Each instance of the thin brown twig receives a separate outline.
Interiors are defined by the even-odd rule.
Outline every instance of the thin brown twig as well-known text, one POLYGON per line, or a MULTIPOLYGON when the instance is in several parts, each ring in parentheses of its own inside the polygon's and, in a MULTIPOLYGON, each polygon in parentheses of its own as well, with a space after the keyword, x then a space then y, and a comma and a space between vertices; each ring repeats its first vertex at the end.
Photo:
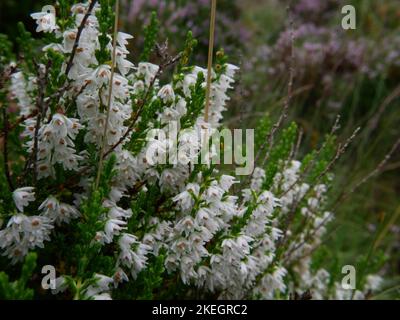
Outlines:
MULTIPOLYGON (((326 235, 324 236, 324 240, 319 243, 312 248, 310 250, 308 253, 303 255, 299 257, 296 257, 296 261, 298 261, 310 256, 318 249, 325 243, 330 239, 331 239, 334 234, 336 234, 336 233, 339 228, 340 227, 336 227, 326 235)), ((285 263, 290 261, 290 256, 288 256, 284 258, 284 262, 282 263, 286 264, 285 263)))
MULTIPOLYGON (((157 79, 162 73, 164 69, 178 62, 182 56, 181 53, 173 57, 166 57, 167 61, 160 64, 158 71, 151 81, 143 99, 140 100, 139 104, 138 109, 135 113, 128 128, 125 133, 120 139, 117 143, 116 143, 108 150, 103 154, 103 160, 121 144, 122 144, 129 135, 134 129, 136 123, 140 116, 140 115, 150 96, 151 91, 157 79)), ((70 178, 70 182, 66 185, 61 186, 64 188, 68 185, 70 187, 75 185, 79 182, 75 179, 78 178, 92 168, 88 166, 84 167, 78 172, 70 178)))
MULTIPOLYGON (((385 165, 389 160, 400 145, 400 137, 390 151, 374 170, 358 183, 353 187, 349 193, 345 193, 340 196, 333 207, 333 212, 337 208, 337 204, 341 203, 351 194, 355 192, 355 190, 365 183, 371 178, 380 172, 380 171, 385 165)), ((327 215, 327 216, 314 230, 311 234, 310 234, 298 245, 289 252, 288 255, 302 247, 306 243, 310 237, 314 236, 318 230, 322 227, 329 221, 331 216, 332 216, 332 212, 327 215)), ((336 161, 340 155, 347 149, 347 147, 357 134, 358 128, 356 130, 343 146, 337 149, 341 151, 338 151, 334 158, 327 166, 332 166, 336 161)), ((325 169, 321 174, 325 175, 328 170, 325 169)), ((320 177, 321 175, 317 176, 320 177)))
MULTIPOLYGON (((343 145, 339 144, 335 155, 329 163, 325 168, 318 176, 315 180, 314 185, 315 185, 319 182, 321 178, 327 174, 340 157, 347 149, 349 145, 354 139, 359 130, 359 128, 354 131, 354 132, 345 142, 343 145)), ((300 199, 296 199, 293 206, 292 205, 291 211, 288 216, 287 223, 285 226, 285 230, 288 230, 291 223, 296 210, 299 203, 314 189, 310 186, 308 190, 300 199)), ((338 120, 334 124, 332 131, 337 130, 338 126, 338 120)), ((326 221, 324 219, 323 223, 326 221)), ((316 231, 320 228, 318 227, 316 231)), ((318 151, 322 150, 322 148, 318 151)))
MULTIPOLYGON (((16 119, 15 123, 11 124, 9 122, 9 126, 8 128, 9 132, 15 129, 15 128, 26 120, 32 118, 36 116, 38 112, 36 110, 26 116, 21 116, 20 118, 16 119)), ((4 135, 4 132, 0 133, 0 137, 1 139, 4 135)))
MULTIPOLYGON (((258 118, 266 115, 266 112, 255 112, 246 114, 242 114, 244 113, 243 109, 240 109, 240 114, 237 116, 230 118, 226 123, 230 125, 238 122, 242 123, 244 119, 253 118, 258 118)), ((297 96, 306 91, 310 90, 313 86, 311 85, 306 85, 304 86, 299 88, 295 90, 293 90, 292 99, 297 96)), ((274 103, 271 109, 276 105, 280 105, 285 102, 285 97, 281 99, 278 102, 274 103)), ((240 94, 243 96, 243 93, 240 94)))
POLYGON ((386 154, 384 158, 372 172, 371 172, 359 182, 351 189, 350 193, 352 193, 362 185, 366 183, 368 180, 377 175, 382 171, 387 162, 388 162, 400 145, 400 138, 398 138, 398 139, 392 147, 388 154, 386 154))
POLYGON ((301 127, 298 134, 296 145, 295 143, 294 149, 293 147, 291 153, 291 154, 289 158, 292 159, 296 159, 298 155, 302 141, 304 133, 304 131, 301 127))
MULTIPOLYGON (((113 145, 110 149, 103 154, 103 160, 121 144, 122 144, 129 135, 134 129, 136 123, 140 116, 140 115, 150 96, 151 91, 154 86, 156 80, 162 73, 164 69, 178 62, 182 56, 181 53, 173 57, 167 57, 168 60, 160 65, 158 71, 151 81, 143 99, 140 100, 139 104, 138 109, 135 113, 127 130, 117 143, 113 145)), ((76 178, 78 178, 92 168, 88 166, 84 167, 78 172, 70 178, 70 182, 66 185, 61 186, 64 188, 68 185, 69 187, 73 186, 77 184, 76 178)))
POLYGON ((288 231, 295 217, 297 207, 300 201, 297 195, 293 202, 289 213, 287 215, 285 220, 284 227, 282 230, 283 237, 280 239, 279 240, 277 244, 276 249, 278 249, 286 243, 288 234, 288 231))
POLYGON ((124 134, 109 150, 105 152, 103 156, 106 157, 125 141, 134 128, 135 125, 140 116, 141 112, 142 112, 144 107, 147 102, 148 98, 157 78, 158 78, 161 73, 161 67, 160 65, 156 74, 151 81, 147 90, 144 98, 139 101, 139 105, 131 120, 131 122, 129 126, 124 134))
POLYGON ((99 185, 101 174, 103 162, 103 158, 107 141, 107 135, 108 125, 110 114, 111 104, 112 100, 113 82, 115 71, 116 58, 117 38, 118 33, 119 13, 119 0, 116 0, 115 9, 114 33, 113 38, 112 64, 111 69, 111 74, 109 82, 109 88, 107 104, 106 117, 103 134, 102 145, 100 151, 98 167, 96 180, 95 185, 95 189, 97 189, 99 185))
POLYGON ((335 200, 334 209, 335 209, 352 194, 371 179, 375 176, 379 175, 384 169, 384 168, 387 163, 392 157, 396 150, 399 148, 400 144, 400 136, 397 141, 394 144, 391 149, 385 156, 380 163, 376 166, 374 170, 373 170, 362 179, 358 182, 348 191, 343 191, 336 201, 335 200))
POLYGON ((312 232, 307 234, 303 241, 301 242, 293 248, 286 253, 285 252, 285 256, 284 261, 287 261, 290 257, 290 255, 299 249, 306 244, 308 240, 312 238, 325 224, 330 221, 332 214, 333 213, 329 213, 324 219, 312 232))
POLYGON ((139 118, 143 109, 147 102, 150 96, 152 90, 157 79, 163 72, 169 66, 173 65, 181 59, 182 55, 181 53, 169 59, 164 63, 160 64, 157 72, 152 79, 146 92, 144 98, 139 101, 139 105, 137 110, 132 117, 131 122, 124 135, 120 138, 118 142, 113 145, 109 150, 104 153, 104 158, 108 156, 112 152, 120 145, 124 142, 134 129, 135 125, 139 118))
POLYGON ((210 25, 210 26, 208 53, 207 77, 206 91, 204 119, 205 122, 208 122, 209 118, 210 99, 211 93, 212 71, 213 58, 214 42, 215 30, 216 10, 217 0, 212 0, 211 8, 210 25))
POLYGON ((381 173, 387 172, 390 171, 398 170, 400 167, 400 162, 393 162, 395 163, 391 163, 386 165, 385 166, 382 170, 381 173))
MULTIPOLYGON (((4 171, 6 178, 10 191, 14 191, 14 185, 12 180, 10 171, 9 167, 8 154, 8 137, 10 129, 8 118, 7 110, 6 106, 0 105, 1 110, 2 108, 3 115, 3 119, 4 125, 2 134, 0 137, 4 137, 3 141, 3 155, 4 167, 4 171)), ((5 87, 5 82, 9 80, 12 74, 15 70, 15 66, 9 66, 4 71, 0 79, 0 91, 5 87)))
POLYGON ((78 28, 77 34, 69 60, 65 71, 65 75, 68 76, 71 69, 72 68, 74 59, 78 48, 81 35, 88 19, 92 13, 93 10, 97 2, 97 0, 91 0, 88 10, 83 18, 79 27, 78 28))
MULTIPOLYGON (((313 167, 325 145, 324 143, 316 152, 315 155, 312 160, 308 163, 299 177, 291 184, 287 190, 286 190, 281 194, 278 196, 280 197, 284 196, 289 192, 305 178, 311 168, 313 167)), ((330 136, 334 136, 333 135, 339 128, 340 116, 337 116, 337 117, 334 124, 331 129, 330 136)))
POLYGON ((371 131, 375 130, 382 116, 386 109, 393 101, 399 97, 400 97, 400 85, 394 89, 392 93, 388 96, 386 98, 382 103, 378 109, 378 110, 374 115, 369 121, 369 123, 367 127, 367 129, 371 131))
POLYGON ((4 137, 3 152, 4 170, 7 181, 10 191, 14 191, 14 186, 12 180, 9 168, 8 159, 8 139, 9 127, 7 111, 5 106, 2 107, 3 115, 4 127, 3 129, 4 137))
MULTIPOLYGON (((296 209, 298 204, 313 190, 313 186, 315 186, 332 168, 341 156, 345 152, 352 141, 353 141, 357 134, 359 130, 359 128, 357 128, 350 137, 346 140, 344 144, 339 144, 336 152, 335 155, 325 168, 316 178, 313 184, 309 188, 307 192, 297 201, 295 209, 296 209)), ((318 151, 322 150, 322 148, 318 151)))
POLYGON ((34 134, 34 141, 32 153, 30 157, 27 161, 27 165, 25 166, 25 170, 24 176, 29 167, 28 163, 33 162, 33 184, 36 185, 37 175, 37 163, 38 159, 37 158, 39 138, 39 133, 40 127, 45 110, 44 99, 45 101, 45 92, 47 84, 48 78, 48 73, 52 62, 49 60, 47 64, 44 68, 46 70, 42 70, 41 66, 34 62, 36 66, 38 73, 38 95, 36 101, 37 113, 35 129, 34 134))
POLYGON ((361 128, 357 128, 350 137, 346 140, 344 144, 339 143, 335 156, 333 158, 328 164, 325 168, 318 176, 315 181, 318 181, 329 172, 334 165, 345 152, 350 144, 354 139, 357 135, 361 128))

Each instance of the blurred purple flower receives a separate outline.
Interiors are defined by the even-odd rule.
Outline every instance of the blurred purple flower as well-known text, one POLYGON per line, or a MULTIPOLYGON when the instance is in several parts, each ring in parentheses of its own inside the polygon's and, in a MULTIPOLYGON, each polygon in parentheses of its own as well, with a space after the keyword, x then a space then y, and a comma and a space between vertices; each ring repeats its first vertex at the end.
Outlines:
MULTIPOLYGON (((142 38, 134 32, 140 30, 143 25, 148 23, 151 13, 155 11, 161 23, 160 38, 170 38, 169 45, 177 48, 181 48, 185 39, 187 31, 191 30, 195 38, 199 40, 198 56, 199 62, 204 62, 206 57, 208 42, 210 0, 185 1, 147 0, 125 0, 124 5, 127 13, 124 19, 126 26, 130 32, 135 34, 137 42, 135 45, 140 45, 142 38)), ((238 55, 237 51, 241 49, 248 40, 250 35, 249 31, 241 24, 239 17, 240 13, 237 0, 220 0, 218 4, 218 12, 216 30, 216 47, 223 47, 228 54, 238 55)))

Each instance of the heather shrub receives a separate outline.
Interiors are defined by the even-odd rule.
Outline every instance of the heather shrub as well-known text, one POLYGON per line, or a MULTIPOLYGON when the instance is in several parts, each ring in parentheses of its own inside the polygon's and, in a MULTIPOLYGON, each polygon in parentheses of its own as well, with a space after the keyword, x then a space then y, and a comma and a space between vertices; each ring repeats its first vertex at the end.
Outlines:
MULTIPOLYGON (((144 48, 136 65, 128 60, 127 45, 133 36, 114 29, 115 0, 104 0, 83 2, 60 0, 56 13, 49 7, 32 15, 45 45, 41 47, 20 25, 20 44, 24 51, 23 55, 15 57, 8 42, 2 41, 0 98, 3 148, 0 181, 0 245, 2 256, 0 260, 0 298, 115 299, 170 299, 174 298, 283 299, 293 298, 338 299, 366 299, 381 286, 382 278, 376 275, 385 259, 385 255, 378 255, 368 262, 370 272, 358 275, 355 289, 343 286, 341 268, 325 262, 335 254, 324 248, 323 243, 330 222, 334 219, 332 189, 335 179, 333 164, 346 150, 355 135, 342 142, 336 141, 337 123, 314 150, 302 156, 298 152, 300 142, 298 124, 282 125, 290 100, 286 102, 282 117, 275 123, 266 113, 257 123, 253 148, 255 155, 253 170, 246 176, 237 175, 236 168, 220 166, 212 161, 219 153, 221 142, 217 143, 210 137, 224 128, 224 115, 238 68, 230 63, 223 51, 217 51, 211 74, 207 69, 189 64, 196 42, 189 32, 179 53, 171 55, 167 46, 156 43, 157 22, 153 21, 145 32, 144 48), (43 287, 41 271, 44 266, 55 268, 57 276, 51 288, 43 287), (176 123, 176 136, 172 136, 168 126, 176 123), (166 80, 159 78, 168 69, 172 75, 166 80), (209 113, 205 110, 207 92, 210 96, 209 113), (211 90, 207 91, 208 75, 211 80, 211 90), (158 60, 147 61, 154 53, 158 60)), ((241 149, 248 156, 250 140, 241 149)))

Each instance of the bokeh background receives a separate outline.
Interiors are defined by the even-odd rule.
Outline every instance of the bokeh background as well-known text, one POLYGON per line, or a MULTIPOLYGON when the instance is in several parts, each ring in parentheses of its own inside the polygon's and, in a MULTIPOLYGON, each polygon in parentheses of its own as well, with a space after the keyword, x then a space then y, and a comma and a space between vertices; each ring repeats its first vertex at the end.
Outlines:
MULTIPOLYGON (((252 128, 261 116, 268 112, 273 118, 279 116, 286 95, 289 72, 291 40, 291 29, 295 37, 294 50, 295 73, 294 98, 290 107, 290 118, 298 122, 304 132, 303 153, 315 148, 331 128, 337 116, 341 115, 341 128, 338 139, 348 137, 357 126, 362 130, 348 151, 336 166, 336 191, 338 195, 344 190, 348 190, 376 167, 389 151, 400 135, 400 0, 298 0, 289 1, 277 0, 218 0, 216 39, 216 49, 223 48, 230 57, 231 62, 240 66, 241 70, 227 115, 226 125, 233 128, 252 128), (344 31, 341 27, 341 8, 348 4, 354 5, 357 13, 357 29, 344 31)), ((400 268, 400 152, 396 151, 379 176, 371 179, 346 200, 338 204, 334 203, 337 218, 324 244, 328 251, 338 254, 324 256, 331 265, 367 264, 380 259, 380 252, 384 252, 388 258, 385 264, 385 272, 393 280, 393 286, 382 296, 397 296, 400 268)), ((159 43, 168 39, 170 53, 179 51, 183 47, 186 34, 189 28, 200 42, 193 63, 205 65, 208 40, 210 0, 121 0, 123 7, 121 29, 136 36, 131 45, 132 52, 140 52, 143 40, 143 27, 149 22, 152 12, 156 12, 160 22, 159 43)), ((49 1, 13 0, 0 0, 0 32, 8 35, 12 41, 18 36, 16 21, 23 21, 29 31, 34 32, 35 26, 29 14, 40 10, 49 1)), ((133 54, 132 59, 137 61, 138 57, 133 54)))

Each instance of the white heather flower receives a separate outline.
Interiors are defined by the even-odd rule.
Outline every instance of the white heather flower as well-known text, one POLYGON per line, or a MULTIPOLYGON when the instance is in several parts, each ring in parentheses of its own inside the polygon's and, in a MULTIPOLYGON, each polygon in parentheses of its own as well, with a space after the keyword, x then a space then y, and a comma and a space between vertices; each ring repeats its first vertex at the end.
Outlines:
MULTIPOLYGON (((75 145, 73 141, 76 137, 78 133, 83 127, 77 119, 67 117, 59 113, 54 114, 50 123, 43 125, 39 131, 39 135, 38 170, 39 168, 38 177, 43 178, 54 174, 53 165, 59 163, 63 165, 64 169, 77 171, 79 167, 79 161, 83 160, 82 156, 78 155, 74 149, 75 145)), ((28 148, 29 152, 33 150, 33 141, 29 141, 28 148)))
POLYGON ((85 297, 89 299, 100 300, 111 300, 111 296, 110 295, 107 291, 111 290, 110 285, 114 283, 114 279, 110 277, 100 274, 95 274, 94 278, 96 282, 92 285, 89 286, 84 292, 85 297))
MULTIPOLYGON (((108 213, 108 217, 112 219, 129 219, 132 215, 132 210, 130 209, 125 210, 119 207, 114 204, 113 203, 108 213)), ((102 204, 106 207, 108 206, 106 204, 102 204)))
MULTIPOLYGON (((138 163, 138 159, 133 156, 130 152, 126 150, 122 150, 121 152, 117 154, 117 162, 116 167, 117 171, 117 175, 116 179, 120 185, 126 187, 134 185, 138 181, 139 181, 144 168, 140 166, 140 163, 138 163)), ((110 200, 112 197, 110 194, 110 200)))
POLYGON ((42 248, 44 247, 44 241, 49 241, 50 239, 49 235, 53 227, 49 218, 42 216, 27 216, 23 214, 16 214, 9 221, 6 228, 0 231, 0 247, 6 251, 2 254, 7 256, 12 260, 12 264, 22 260, 29 250, 33 250, 37 247, 42 248))
POLYGON ((37 26, 36 32, 40 32, 42 31, 46 33, 51 32, 57 29, 55 13, 55 8, 51 6, 44 6, 41 12, 31 14, 31 17, 36 20, 37 26))
POLYGON ((167 158, 168 152, 171 148, 172 146, 172 142, 171 140, 164 137, 159 137, 155 139, 151 138, 149 139, 146 154, 146 159, 149 164, 153 166, 157 165, 158 164, 166 164, 167 162, 167 158))
POLYGON ((266 176, 265 171, 264 169, 257 167, 254 170, 251 182, 251 189, 252 189, 257 192, 259 192, 261 189, 266 176))
POLYGON ((194 183, 190 183, 186 186, 186 190, 182 192, 176 196, 172 199, 174 202, 178 202, 180 206, 183 211, 187 211, 191 210, 195 202, 195 196, 196 198, 199 194, 200 186, 194 183))
POLYGON ((240 68, 232 64, 226 64, 226 76, 231 77, 229 78, 233 78, 235 75, 235 74, 239 69, 240 68))
POLYGON ((101 65, 93 71, 90 76, 89 79, 93 81, 93 84, 95 84, 99 87, 100 87, 109 83, 111 76, 111 66, 107 65, 101 65))
POLYGON ((187 113, 187 107, 186 109, 187 104, 186 100, 182 98, 181 97, 175 105, 175 108, 181 117, 187 113))
POLYGON ((23 212, 25 207, 29 205, 29 202, 31 202, 35 201, 35 195, 34 188, 32 187, 22 187, 24 188, 19 188, 14 191, 13 194, 13 199, 15 203, 16 206, 20 212, 23 212))
POLYGON ((120 252, 121 250, 118 260, 120 264, 129 268, 134 279, 136 279, 139 272, 145 268, 147 261, 147 256, 151 249, 151 247, 142 243, 138 241, 137 237, 133 235, 124 233, 119 240, 120 252))
MULTIPOLYGON (((166 107, 160 115, 159 118, 162 124, 167 124, 173 121, 177 121, 179 120, 181 116, 179 112, 175 109, 170 107, 166 107)), ((166 100, 165 102, 167 102, 166 100)))
MULTIPOLYGON (((72 14, 76 16, 76 19, 75 23, 78 27, 80 25, 86 13, 87 13, 90 2, 85 2, 87 3, 78 3, 72 6, 71 9, 72 14)), ((89 17, 88 21, 87 22, 87 27, 92 27, 90 28, 96 27, 97 29, 98 25, 97 20, 95 14, 99 9, 100 11, 100 5, 96 4, 92 13, 89 17)))
POLYGON ((208 189, 203 193, 202 198, 203 199, 208 203, 219 201, 220 201, 225 192, 224 189, 221 188, 216 181, 213 181, 208 189))
POLYGON ((155 78, 156 75, 159 69, 159 65, 158 67, 157 65, 145 62, 140 62, 138 65, 138 67, 137 72, 139 76, 144 76, 145 85, 148 87, 155 78))
POLYGON ((184 164, 188 164, 189 162, 193 163, 197 158, 199 154, 201 146, 200 138, 198 134, 195 130, 184 130, 179 133, 178 141, 178 150, 177 154, 179 163, 184 164))
POLYGON ((139 94, 139 93, 144 91, 145 87, 145 85, 143 81, 139 80, 138 80, 134 82, 133 87, 133 93, 135 94, 139 94))
POLYGON ((128 282, 129 280, 128 276, 126 274, 123 270, 122 268, 117 268, 116 272, 115 272, 113 277, 115 285, 116 286, 121 283, 126 282, 124 281, 128 282))
POLYGON ((39 207, 39 210, 42 210, 45 215, 52 215, 53 211, 58 211, 59 209, 60 204, 58 200, 53 196, 49 196, 39 207))
POLYGON ((117 203, 123 196, 124 198, 124 191, 121 189, 114 187, 112 187, 109 196, 110 199, 113 203, 117 203))
POLYGON ((101 301, 106 300, 112 300, 110 293, 102 293, 100 294, 94 295, 92 296, 93 300, 97 300, 101 301))
MULTIPOLYGON (((214 234, 219 230, 222 223, 221 219, 217 217, 216 216, 212 210, 207 208, 200 208, 196 215, 196 221, 198 225, 206 228, 206 229, 202 231, 208 230, 211 234, 214 234)), ((204 240, 209 240, 209 235, 203 232, 202 235, 204 238, 204 240)))
POLYGON ((134 38, 132 35, 122 32, 118 32, 117 37, 117 42, 120 46, 125 48, 128 43, 128 41, 126 41, 134 38))
POLYGON ((125 76, 130 70, 134 68, 134 64, 128 60, 127 61, 127 56, 129 53, 129 51, 122 47, 118 46, 117 45, 116 52, 116 62, 119 70, 121 74, 125 76))
POLYGON ((104 232, 104 239, 105 243, 111 243, 115 235, 119 235, 122 230, 126 229, 126 222, 118 219, 108 219, 105 225, 104 232))
POLYGON ((159 183, 162 191, 166 191, 168 190, 172 191, 176 191, 183 187, 184 181, 187 177, 187 172, 183 171, 181 167, 177 167, 175 168, 167 169, 162 172, 161 174, 159 183))
POLYGON ((219 182, 222 189, 227 192, 230 189, 233 184, 238 183, 235 179, 235 177, 226 175, 222 175, 219 182))
POLYGON ((73 219, 80 217, 80 212, 73 206, 69 205, 65 203, 60 203, 57 199, 52 196, 50 196, 43 202, 39 208, 39 210, 42 210, 44 215, 48 217, 58 225, 60 225, 63 223, 69 223, 73 219))
POLYGON ((166 103, 174 101, 175 97, 175 94, 173 89, 171 85, 169 83, 168 85, 164 85, 159 91, 158 93, 158 97, 160 97, 164 103, 166 103))
POLYGON ((259 293, 261 293, 264 299, 272 299, 274 294, 275 290, 279 290, 282 294, 286 289, 286 285, 284 281, 284 277, 286 276, 287 272, 286 268, 280 267, 275 269, 275 270, 272 274, 268 274, 263 277, 261 281, 261 283, 258 289, 259 293))
POLYGON ((183 82, 182 84, 183 90, 185 97, 190 97, 191 95, 191 91, 192 87, 196 84, 197 76, 196 76, 192 74, 188 74, 184 76, 183 82))
POLYGON ((179 234, 187 236, 193 233, 193 232, 196 228, 195 222, 192 217, 188 216, 186 217, 185 217, 177 223, 175 228, 178 233, 179 234))
POLYGON ((65 277, 61 276, 55 279, 55 289, 53 289, 51 290, 52 294, 56 294, 66 291, 68 287, 67 281, 66 281, 65 277))
POLYGON ((71 52, 73 49, 77 35, 77 29, 67 29, 63 34, 64 42, 63 40, 64 47, 64 51, 67 52, 71 52))
POLYGON ((383 282, 383 278, 378 275, 368 275, 366 279, 365 290, 369 290, 373 292, 374 292, 377 290, 379 290, 383 282))
POLYGON ((13 97, 17 99, 20 110, 20 115, 25 117, 29 115, 33 112, 34 108, 34 103, 32 103, 32 99, 30 98, 29 93, 28 86, 22 72, 17 72, 11 75, 11 85, 10 89, 13 97))

